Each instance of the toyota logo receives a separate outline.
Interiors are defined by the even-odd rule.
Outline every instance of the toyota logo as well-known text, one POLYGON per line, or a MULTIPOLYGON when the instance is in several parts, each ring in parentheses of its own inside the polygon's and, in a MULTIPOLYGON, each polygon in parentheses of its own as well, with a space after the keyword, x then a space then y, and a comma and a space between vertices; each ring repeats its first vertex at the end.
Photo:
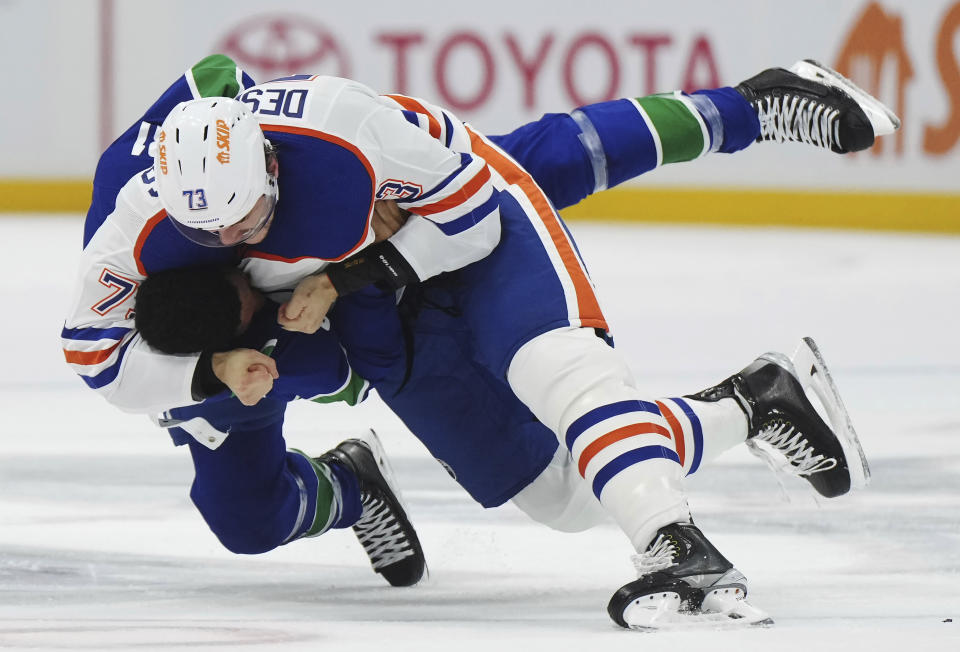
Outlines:
POLYGON ((349 59, 345 51, 325 27, 304 16, 290 16, 261 15, 246 20, 229 31, 216 50, 232 57, 239 65, 252 73, 257 73, 265 80, 296 73, 311 73, 350 77, 349 59))

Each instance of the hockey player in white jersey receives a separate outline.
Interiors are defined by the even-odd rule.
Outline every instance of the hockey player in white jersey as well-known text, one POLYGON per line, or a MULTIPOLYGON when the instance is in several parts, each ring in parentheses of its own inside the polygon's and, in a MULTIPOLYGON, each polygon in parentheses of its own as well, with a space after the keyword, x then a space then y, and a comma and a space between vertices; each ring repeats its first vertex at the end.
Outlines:
MULTIPOLYGON (((230 436, 243 438, 246 457, 212 455, 184 434, 173 432, 176 441, 190 444, 197 469, 192 495, 218 477, 234 477, 240 468, 272 479, 289 473, 271 469, 271 456, 255 452, 281 433, 260 422, 257 433, 242 432, 246 423, 292 395, 312 396, 321 385, 340 386, 330 382, 329 353, 309 338, 331 339, 336 331, 355 371, 371 381, 381 398, 465 490, 486 509, 510 501, 536 521, 562 531, 580 531, 605 521, 605 513, 552 432, 536 420, 505 383, 485 372, 475 354, 474 339, 452 299, 451 286, 443 278, 407 287, 398 309, 371 290, 350 295, 335 305, 334 327, 311 336, 283 331, 275 321, 276 309, 233 270, 190 268, 159 273, 148 278, 137 298, 137 324, 143 337, 158 349, 184 354, 205 350, 223 350, 255 341, 286 342, 270 349, 280 375, 265 400, 245 409, 223 392, 201 404, 172 411, 178 417, 207 414, 221 423, 237 424, 230 436), (255 328, 246 327, 242 314, 254 314, 255 328)), ((793 360, 770 353, 725 382, 691 396, 659 399, 655 406, 667 416, 674 407, 738 396, 753 416, 746 445, 773 454, 825 496, 837 491, 832 484, 848 475, 842 468, 848 451, 853 453, 854 477, 865 478, 867 471, 851 429, 840 430, 841 441, 815 413, 797 384, 805 367, 817 368, 818 395, 836 391, 812 341, 803 341, 793 360)), ((745 602, 746 581, 693 525, 664 528, 652 550, 634 559, 643 577, 620 588, 607 607, 613 620, 624 626, 645 627, 685 626, 698 621, 712 626, 769 622, 763 613, 745 602), (686 574, 706 575, 710 596, 680 577, 686 574), (683 554, 669 574, 656 573, 656 566, 672 559, 673 545, 683 554), (675 594, 652 609, 649 596, 654 587, 675 594), (679 606, 707 603, 695 620, 679 606)), ((275 489, 264 495, 228 485, 215 494, 234 504, 253 502, 250 512, 280 499, 284 493, 275 489)), ((693 450, 690 474, 705 468, 731 442, 707 441, 693 450)), ((229 532, 218 531, 218 537, 244 541, 255 531, 259 542, 264 539, 264 524, 232 519, 229 532)), ((200 511, 216 524, 216 502, 195 500, 200 511)), ((827 395, 823 404, 841 407, 834 421, 844 423, 840 397, 827 395)), ((408 569, 423 553, 402 559, 400 568, 408 569)), ((332 374, 344 367, 334 363, 332 374)))
MULTIPOLYGON (((288 328, 313 332, 336 297, 376 280, 402 286, 455 270, 456 298, 486 364, 568 448, 578 471, 642 555, 653 556, 663 568, 645 570, 639 595, 658 595, 674 579, 691 589, 675 603, 694 616, 724 610, 733 618, 735 604, 716 607, 717 596, 736 584, 729 567, 707 580, 702 567, 683 575, 685 557, 706 555, 707 543, 692 524, 679 481, 712 449, 765 434, 808 474, 817 471, 825 495, 840 495, 865 479, 856 475, 856 449, 844 451, 833 431, 812 419, 797 387, 812 374, 793 370, 779 358, 764 358, 710 393, 660 406, 639 396, 628 370, 604 337, 608 327, 574 243, 545 195, 525 170, 492 141, 456 120, 450 113, 411 98, 378 96, 364 86, 344 80, 295 76, 248 89, 235 101, 194 100, 174 109, 158 133, 154 167, 132 178, 121 191, 106 228, 98 228, 85 249, 78 302, 64 332, 71 362, 95 366, 87 381, 127 408, 151 409, 189 402, 197 357, 169 358, 139 344, 121 310, 108 315, 130 295, 151 266, 175 266, 227 258, 228 247, 245 241, 242 264, 257 285, 269 291, 296 289, 277 319, 288 328), (412 216, 390 239, 376 244, 372 222, 376 200, 394 200, 412 216), (147 402, 135 388, 149 377, 152 387, 147 402), (342 264, 361 249, 365 255, 342 264)), ((584 106, 568 118, 577 128, 578 160, 588 162, 595 190, 668 162, 693 159, 712 151, 736 151, 757 139, 800 140, 838 152, 861 150, 898 125, 895 118, 874 100, 820 65, 802 62, 793 72, 770 70, 737 87, 584 106)), ((241 395, 253 374, 258 388, 268 372, 260 366, 249 375, 241 364, 239 378, 222 378, 241 395)))

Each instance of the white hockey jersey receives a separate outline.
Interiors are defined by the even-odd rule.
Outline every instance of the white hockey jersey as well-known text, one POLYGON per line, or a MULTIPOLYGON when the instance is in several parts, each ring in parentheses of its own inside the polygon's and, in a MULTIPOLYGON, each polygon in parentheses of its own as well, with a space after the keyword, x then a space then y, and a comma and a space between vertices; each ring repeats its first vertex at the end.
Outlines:
POLYGON ((292 290, 302 278, 373 243, 371 218, 374 200, 391 199, 412 213, 409 221, 390 239, 422 280, 484 258, 497 244, 500 233, 499 196, 506 183, 471 151, 471 132, 448 112, 409 97, 378 95, 360 83, 337 78, 297 75, 249 88, 238 96, 259 119, 265 134, 278 149, 280 194, 272 227, 262 244, 236 249, 209 249, 190 242, 176 232, 159 203, 151 167, 133 175, 116 195, 116 203, 103 222, 90 224, 71 305, 62 336, 66 360, 87 384, 123 410, 151 413, 193 402, 190 389, 197 356, 171 356, 152 350, 134 330, 133 311, 137 286, 149 273, 188 265, 239 262, 256 285, 265 291, 292 290))

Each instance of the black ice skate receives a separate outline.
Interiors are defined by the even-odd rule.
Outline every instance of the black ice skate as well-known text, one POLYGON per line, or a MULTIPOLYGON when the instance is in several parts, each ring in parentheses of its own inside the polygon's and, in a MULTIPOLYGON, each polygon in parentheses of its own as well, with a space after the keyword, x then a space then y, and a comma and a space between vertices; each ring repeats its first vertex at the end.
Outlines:
POLYGON ((780 353, 766 353, 740 372, 716 386, 689 397, 695 400, 715 401, 727 397, 735 398, 747 416, 749 431, 747 444, 753 452, 779 470, 804 478, 824 497, 834 497, 847 493, 851 488, 860 489, 868 485, 870 472, 860 444, 832 378, 816 345, 811 338, 804 338, 791 359, 780 353), (810 390, 822 405, 830 424, 826 423, 808 398, 805 390, 810 390))
POLYGON ((685 628, 706 625, 712 627, 756 625, 769 625, 773 622, 767 614, 746 602, 746 579, 705 537, 695 525, 679 523, 663 527, 645 552, 632 558, 640 578, 621 587, 608 602, 608 614, 621 627, 643 630, 685 628))
POLYGON ((323 462, 335 460, 353 472, 358 479, 361 493, 362 515, 352 528, 367 554, 376 573, 381 574, 392 586, 411 586, 420 581, 426 571, 426 562, 418 537, 401 501, 399 491, 393 483, 392 472, 376 434, 372 431, 364 440, 354 439, 347 440, 317 459, 323 462))
POLYGON ((795 63, 789 70, 778 68, 768 69, 735 87, 757 109, 762 131, 757 141, 801 142, 843 153, 859 151, 871 147, 876 137, 893 133, 900 127, 900 121, 890 109, 838 73, 813 60, 806 60, 795 63))

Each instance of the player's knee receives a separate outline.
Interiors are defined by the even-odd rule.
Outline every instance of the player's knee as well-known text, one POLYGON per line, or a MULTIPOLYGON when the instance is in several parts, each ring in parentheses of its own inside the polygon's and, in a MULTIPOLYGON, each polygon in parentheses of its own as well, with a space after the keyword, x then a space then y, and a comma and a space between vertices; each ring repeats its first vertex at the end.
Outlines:
POLYGON ((243 527, 237 527, 215 528, 211 525, 211 530, 226 549, 235 554, 255 555, 268 552, 279 546, 280 542, 271 537, 264 537, 243 527))
POLYGON ((566 448, 559 448, 553 459, 543 472, 513 498, 512 502, 532 519, 557 531, 572 533, 587 530, 606 520, 607 516, 587 485, 579 475, 566 448))
POLYGON ((274 549, 283 543, 283 536, 267 522, 258 518, 250 511, 243 509, 236 500, 229 499, 206 492, 200 492, 195 489, 191 494, 191 499, 212 532, 226 549, 235 554, 261 554, 274 549))
POLYGON ((508 382, 515 393, 534 413, 545 424, 556 432, 560 432, 579 416, 600 405, 637 397, 632 372, 620 355, 590 329, 582 328, 565 328, 545 333, 526 343, 515 355, 508 371, 508 382))
POLYGON ((515 499, 515 504, 533 520, 554 530, 565 533, 576 533, 588 530, 603 522, 608 518, 599 503, 592 504, 583 502, 572 503, 557 507, 532 504, 528 502, 519 501, 515 499))

